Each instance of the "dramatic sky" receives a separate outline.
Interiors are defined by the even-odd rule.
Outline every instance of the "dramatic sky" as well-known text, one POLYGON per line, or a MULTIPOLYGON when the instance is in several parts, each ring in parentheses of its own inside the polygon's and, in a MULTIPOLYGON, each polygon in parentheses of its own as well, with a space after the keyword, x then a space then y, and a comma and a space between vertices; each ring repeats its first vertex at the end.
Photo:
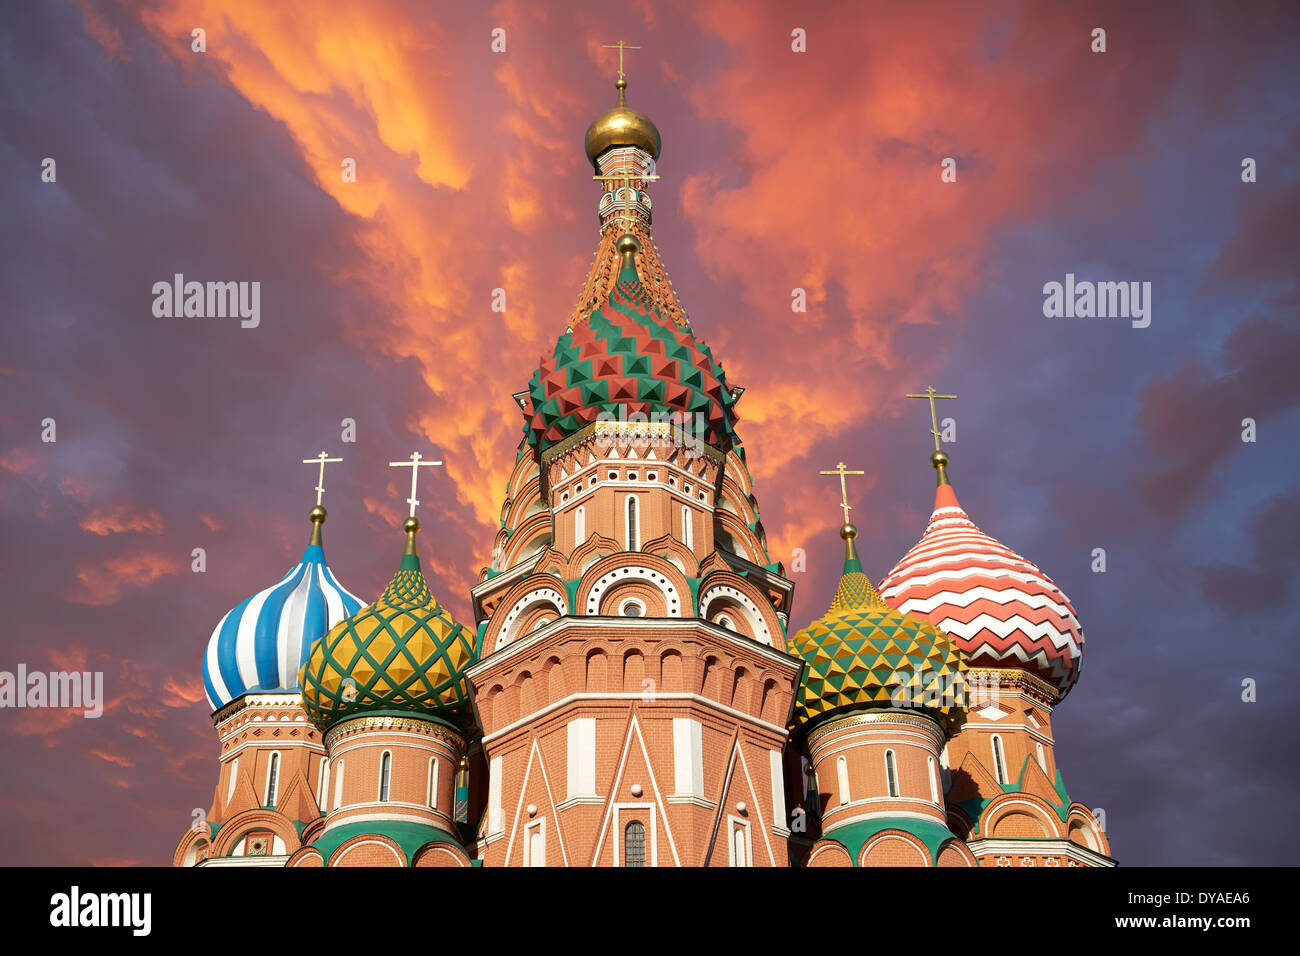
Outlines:
POLYGON ((629 102, 655 119, 665 143, 654 188, 656 241, 695 329, 745 391, 740 424, 775 559, 807 549, 791 622, 799 626, 826 610, 840 556, 838 483, 816 474, 841 460, 868 473, 851 487, 864 560, 878 580, 920 535, 934 501, 927 408, 902 396, 930 384, 955 394, 951 480, 980 527, 1039 564, 1073 600, 1088 636, 1081 681, 1054 714, 1059 762, 1072 797, 1104 810, 1114 854, 1124 865, 1291 863, 1300 844, 1288 807, 1299 775, 1284 741, 1297 723, 1300 499, 1295 477, 1300 395, 1296 265, 1300 194, 1296 8, 1290 3, 656 3, 202 2, 5 3, 0 11, 0 600, 0 669, 103 671, 107 709, 98 721, 63 710, 0 710, 0 863, 167 863, 194 810, 211 804, 219 753, 201 688, 200 655, 223 612, 291 567, 306 542, 316 472, 298 461, 325 449, 346 459, 327 473, 326 553, 342 582, 371 600, 400 556, 407 484, 387 463, 418 450, 447 464, 423 479, 424 561, 436 594, 461 616, 490 547, 522 420, 511 400, 563 329, 595 249, 597 188, 581 146, 586 124, 613 103, 617 55, 600 44, 628 40, 629 102), (152 285, 173 277, 261 282, 261 322, 154 317, 152 285), (1066 277, 1151 283, 1152 320, 1045 318, 1042 288, 1066 277), (356 444, 340 442, 343 418, 356 419, 356 444), (807 312, 791 312, 792 289, 807 290, 807 312), (358 182, 342 182, 343 158, 356 159, 358 182), (1090 51, 1095 27, 1106 29, 1106 53, 1090 51), (206 30, 206 53, 191 51, 193 28, 206 30), (956 159, 957 182, 940 179, 945 157, 956 159), (196 547, 207 551, 206 573, 191 572, 196 547), (56 420, 56 442, 42 442, 42 420, 56 420), (505 29, 506 52, 491 51, 493 29, 505 29))

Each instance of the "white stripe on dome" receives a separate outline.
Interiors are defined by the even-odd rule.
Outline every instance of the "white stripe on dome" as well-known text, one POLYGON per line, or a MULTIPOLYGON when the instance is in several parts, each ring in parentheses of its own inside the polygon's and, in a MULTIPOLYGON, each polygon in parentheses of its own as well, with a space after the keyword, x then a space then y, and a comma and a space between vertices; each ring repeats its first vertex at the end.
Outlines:
MULTIPOLYGON (((327 631, 335 623, 348 616, 343 600, 342 594, 351 595, 333 581, 327 569, 322 565, 318 570, 321 587, 327 603, 327 631)), ((359 599, 354 599, 360 604, 359 599)))
POLYGON ((287 598, 281 612, 277 634, 278 666, 278 687, 291 690, 297 686, 296 678, 301 651, 307 606, 315 572, 315 565, 308 565, 307 570, 294 590, 287 598))

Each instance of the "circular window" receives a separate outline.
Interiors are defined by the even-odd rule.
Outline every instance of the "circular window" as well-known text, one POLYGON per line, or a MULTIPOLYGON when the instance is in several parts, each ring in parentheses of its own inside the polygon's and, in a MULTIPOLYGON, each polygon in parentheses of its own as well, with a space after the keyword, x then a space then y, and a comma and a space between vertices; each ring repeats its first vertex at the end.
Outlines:
POLYGON ((645 605, 640 601, 634 598, 629 598, 620 605, 619 611, 620 615, 628 617, 642 617, 645 613, 645 605))

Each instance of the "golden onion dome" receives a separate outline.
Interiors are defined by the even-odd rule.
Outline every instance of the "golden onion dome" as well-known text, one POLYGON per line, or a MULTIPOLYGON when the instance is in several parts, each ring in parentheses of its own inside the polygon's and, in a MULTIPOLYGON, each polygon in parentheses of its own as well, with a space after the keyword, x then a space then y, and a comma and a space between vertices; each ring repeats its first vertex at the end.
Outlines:
POLYGON ((616 107, 599 116, 588 128, 585 139, 586 153, 594 165, 598 157, 610 148, 628 146, 638 147, 657 160, 660 154, 661 144, 660 134, 655 125, 647 116, 627 106, 625 92, 627 84, 625 77, 617 79, 618 99, 616 107))

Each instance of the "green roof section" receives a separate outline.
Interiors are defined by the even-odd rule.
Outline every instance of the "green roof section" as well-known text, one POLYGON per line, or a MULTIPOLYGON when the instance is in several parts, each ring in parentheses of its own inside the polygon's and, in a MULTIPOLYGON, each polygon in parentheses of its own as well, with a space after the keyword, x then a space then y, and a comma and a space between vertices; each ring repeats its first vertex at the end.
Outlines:
MULTIPOLYGON (((993 800, 975 797, 956 804, 972 822, 972 833, 978 834, 981 818, 985 809, 993 800)), ((1048 802, 1060 820, 1066 821, 1071 800, 1066 790, 1061 772, 1058 767, 1054 783, 1054 789, 1059 799, 1057 803, 1048 802)), ((1015 783, 1000 784, 1003 793, 1020 793, 1023 789, 1024 780, 1031 757, 1027 755, 1015 783)))
POLYGON ((945 841, 957 839, 955 835, 944 826, 932 821, 911 817, 885 816, 845 824, 823 834, 823 839, 831 840, 843 846, 849 853, 854 865, 858 866, 858 857, 863 846, 869 838, 886 829, 898 829, 917 837, 923 842, 929 851, 931 864, 936 864, 940 848, 945 841))
POLYGON ((432 825, 393 821, 366 821, 358 823, 344 824, 336 828, 328 830, 310 845, 319 851, 326 863, 341 845, 356 836, 375 834, 389 838, 398 844, 406 858, 408 866, 412 864, 414 854, 422 847, 430 843, 443 843, 452 845, 463 851, 463 847, 453 835, 432 825))

